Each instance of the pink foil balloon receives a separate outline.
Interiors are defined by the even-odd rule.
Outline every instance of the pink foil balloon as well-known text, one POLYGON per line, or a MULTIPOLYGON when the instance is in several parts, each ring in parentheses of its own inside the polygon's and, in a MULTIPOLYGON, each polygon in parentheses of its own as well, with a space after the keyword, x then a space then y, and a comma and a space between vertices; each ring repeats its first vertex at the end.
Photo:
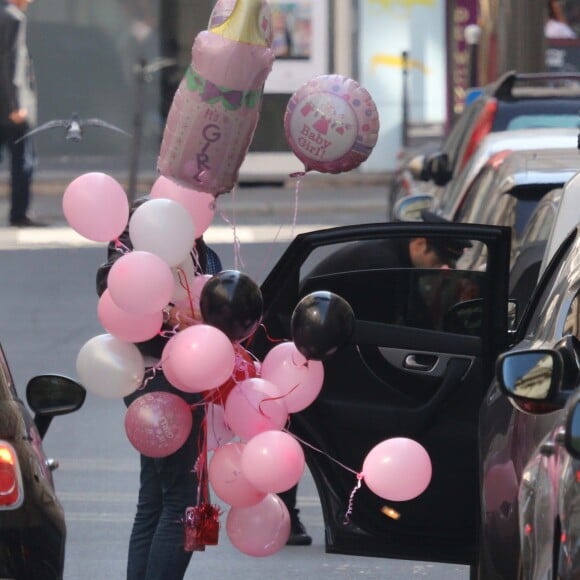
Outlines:
POLYGON ((152 199, 166 198, 177 202, 187 210, 193 222, 196 237, 200 237, 208 229, 214 218, 216 209, 214 196, 211 194, 190 189, 184 187, 161 175, 155 182, 152 187, 150 195, 152 199))
POLYGON ((118 307, 133 314, 151 314, 162 310, 170 301, 174 291, 174 279, 170 267, 159 257, 149 252, 141 251, 132 251, 122 256, 114 263, 109 272, 108 279, 108 289, 113 300, 118 307))
POLYGON ((226 20, 198 34, 193 42, 191 63, 175 94, 168 116, 157 165, 160 174, 186 187, 218 196, 232 190, 238 177, 239 170, 252 140, 259 118, 264 84, 271 70, 275 56, 268 44, 271 39, 271 21, 267 3, 262 0, 237 0, 232 12, 226 20))
POLYGON ((324 367, 321 361, 312 360, 308 361, 298 350, 293 342, 285 342, 277 345, 268 352, 263 361, 261 368, 261 377, 271 382, 277 386, 284 397, 284 403, 290 413, 301 411, 312 403, 321 391, 324 379, 324 367))
POLYGON ((254 506, 246 507, 233 507, 229 510, 226 522, 226 532, 233 546, 246 555, 257 557, 265 557, 275 553, 285 546, 290 534, 290 518, 288 510, 280 498, 274 494, 268 494, 264 499, 254 506))
POLYGON ((170 375, 174 375, 180 383, 190 392, 200 392, 217 388, 230 378, 235 366, 235 353, 233 345, 223 332, 214 327, 203 324, 198 324, 178 332, 172 340, 173 344, 169 353, 164 352, 162 365, 164 370, 168 369, 170 375))
MULTIPOLYGON (((192 429, 192 413, 188 404, 180 397, 174 394, 160 391, 144 394, 133 401, 127 409, 125 417, 125 428, 127 436, 132 445, 143 455, 156 458, 168 456, 175 452, 185 443, 192 429)), ((192 457, 192 464, 196 460, 192 457)))
POLYGON ((362 471, 363 478, 366 484, 375 494, 384 499, 392 501, 405 501, 413 499, 423 493, 431 481, 432 467, 430 458, 426 450, 417 442, 411 439, 399 437, 388 439, 376 445, 367 455, 364 461, 362 471))
POLYGON ((241 467, 241 459, 245 444, 236 442, 227 444, 216 449, 209 463, 208 473, 211 486, 217 496, 226 503, 234 507, 247 507, 258 504, 267 494, 255 488, 245 476, 241 467))
POLYGON ((259 433, 269 430, 283 429, 288 417, 288 412, 277 387, 268 381, 258 378, 251 378, 238 383, 228 395, 225 405, 225 418, 232 431, 243 440, 247 441, 259 433))
POLYGON ((163 314, 161 310, 151 314, 135 314, 124 311, 117 306, 112 299, 107 289, 101 296, 98 303, 97 310, 98 319, 105 330, 114 336, 124 341, 136 343, 145 341, 150 339, 157 335, 161 329, 163 321, 163 314))
POLYGON ((89 240, 100 242, 107 242, 117 238, 123 231, 127 224, 129 216, 129 205, 127 196, 121 185, 113 178, 103 173, 91 172, 82 175, 73 180, 65 190, 62 201, 63 213, 69 225, 77 232, 89 240))
POLYGON ((275 430, 276 431, 266 431, 258 434, 248 441, 242 454, 242 473, 254 487, 261 491, 266 492, 280 493, 288 490, 298 483, 304 472, 305 462, 304 452, 294 437, 287 433, 275 430))
POLYGON ((288 103, 284 119, 284 124, 287 140, 295 155, 304 163, 306 171, 314 170, 325 173, 338 173, 348 171, 358 166, 369 157, 378 139, 379 121, 377 108, 370 94, 354 80, 340 75, 333 74, 318 76, 309 81, 296 91, 288 103))

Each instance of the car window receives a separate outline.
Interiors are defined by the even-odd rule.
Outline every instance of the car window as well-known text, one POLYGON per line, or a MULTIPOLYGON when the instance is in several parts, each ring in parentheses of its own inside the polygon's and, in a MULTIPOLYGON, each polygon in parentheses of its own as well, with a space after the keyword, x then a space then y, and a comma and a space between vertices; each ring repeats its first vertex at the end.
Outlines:
POLYGON ((466 193, 462 203, 455 216, 454 221, 466 223, 474 223, 474 217, 481 213, 481 210, 487 202, 486 192, 490 189, 496 175, 495 170, 491 167, 486 167, 476 177, 466 193))
POLYGON ((472 130, 475 120, 479 115, 483 106, 483 99, 475 100, 470 106, 469 105, 457 119, 452 128, 444 144, 443 150, 449 157, 451 167, 454 167, 458 154, 459 150, 463 145, 467 139, 467 134, 472 130))
POLYGON ((564 336, 568 335, 572 335, 580 339, 580 294, 577 293, 571 303, 567 314, 565 319, 563 333, 564 336))
POLYGON ((578 115, 569 115, 519 115, 510 120, 507 126, 507 130, 538 128, 578 128, 578 115))
POLYGON ((524 231, 522 238, 522 245, 537 241, 544 241, 548 239, 555 217, 555 207, 551 204, 545 204, 540 207, 538 207, 531 217, 524 231))
MULTIPOLYGON (((323 259, 334 254, 332 249, 325 247, 323 253, 315 251, 304 266, 301 275, 301 294, 324 290, 337 293, 348 301, 354 311, 357 320, 361 320, 402 326, 410 328, 426 329, 479 336, 481 325, 466 319, 465 309, 458 315, 458 305, 481 298, 483 294, 485 271, 472 271, 447 267, 414 267, 410 264, 394 265, 388 262, 382 267, 379 255, 370 256, 368 262, 344 260, 342 262, 331 259, 331 267, 323 259)), ((334 248, 334 251, 349 250, 365 241, 334 248)))
POLYGON ((533 312, 533 317, 526 332, 526 336, 540 339, 544 336, 550 336, 563 335, 565 327, 570 328, 574 326, 572 321, 574 309, 573 302, 577 301, 577 294, 580 281, 580 272, 577 267, 577 257, 580 251, 580 240, 575 230, 560 249, 563 254, 558 261, 558 266, 552 270, 547 270, 540 283, 543 290, 538 298, 541 308, 536 308, 533 312), (570 288, 575 288, 572 301, 570 299, 570 288), (570 302, 568 307, 563 307, 566 301, 570 302), (562 317, 566 311, 566 318, 562 317))

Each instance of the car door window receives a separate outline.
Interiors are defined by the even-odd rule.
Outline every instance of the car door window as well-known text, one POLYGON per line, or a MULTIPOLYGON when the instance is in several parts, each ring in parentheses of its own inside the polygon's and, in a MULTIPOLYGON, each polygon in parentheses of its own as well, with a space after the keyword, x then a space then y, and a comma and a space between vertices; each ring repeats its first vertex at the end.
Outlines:
MULTIPOLYGON (((481 299, 485 268, 480 271, 445 267, 421 268, 386 263, 382 268, 380 256, 371 257, 365 266, 363 260, 358 263, 332 261, 332 269, 319 268, 330 250, 325 247, 323 256, 315 252, 302 272, 302 294, 324 289, 338 293, 350 303, 357 319, 397 325, 413 328, 455 332, 461 334, 478 335, 482 327, 470 320, 468 324, 462 324, 455 314, 460 303, 481 299)), ((468 241, 472 247, 476 241, 468 241)), ((335 250, 348 248, 344 246, 335 250)))
POLYGON ((580 339, 580 295, 576 294, 570 305, 565 319, 563 331, 563 335, 571 335, 576 337, 580 339))

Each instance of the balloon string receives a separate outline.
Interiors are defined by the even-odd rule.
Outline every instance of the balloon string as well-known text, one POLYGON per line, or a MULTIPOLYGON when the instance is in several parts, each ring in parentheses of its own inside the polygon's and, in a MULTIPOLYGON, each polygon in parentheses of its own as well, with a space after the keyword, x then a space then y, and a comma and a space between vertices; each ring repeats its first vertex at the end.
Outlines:
POLYGON ((120 238, 115 238, 113 241, 115 250, 123 254, 128 253, 132 251, 127 245, 123 244, 120 240, 120 238))
POLYGON ((300 195, 301 188, 302 178, 307 174, 303 173, 296 177, 298 177, 296 182, 295 193, 294 213, 291 234, 291 239, 295 238, 294 237, 295 228, 297 223, 298 209, 299 193, 300 195))
MULTIPOLYGON (((232 229, 234 241, 234 268, 239 271, 239 264, 241 264, 243 268, 245 265, 241 257, 241 242, 239 237, 237 233, 237 227, 235 223, 235 217, 234 218, 234 222, 230 221, 224 212, 220 211, 219 214, 225 223, 232 229)), ((236 211, 234 206, 233 214, 234 216, 236 211)))
POLYGON ((286 432, 294 437, 298 441, 303 445, 323 455, 341 467, 350 472, 354 474, 362 479, 362 474, 356 471, 345 465, 331 456, 319 449, 292 433, 287 429, 282 430, 286 432))
MULTIPOLYGON (((294 210, 290 236, 291 241, 294 239, 298 216, 298 204, 301 181, 301 177, 306 173, 301 173, 297 174, 292 174, 301 176, 296 183, 295 195, 294 210)), ((267 268, 267 264, 270 262, 275 250, 273 244, 277 242, 284 224, 280 224, 275 236, 271 243, 272 245, 269 254, 264 259, 258 275, 258 279, 263 275, 267 268)))
POLYGON ((356 493, 361 487, 363 477, 362 473, 357 473, 357 482, 350 495, 349 498, 347 510, 344 517, 343 524, 346 525, 350 523, 351 519, 350 519, 353 511, 354 505, 354 498, 356 493))
POLYGON ((139 386, 137 390, 142 390, 147 386, 150 381, 154 379, 158 371, 162 370, 161 360, 156 365, 146 368, 144 378, 141 385, 139 386))
MULTIPOLYGON (((195 318, 192 290, 186 275, 182 268, 177 268, 178 278, 180 286, 186 291, 189 305, 192 316, 195 318)), ((178 319, 179 321, 179 314, 178 319)))

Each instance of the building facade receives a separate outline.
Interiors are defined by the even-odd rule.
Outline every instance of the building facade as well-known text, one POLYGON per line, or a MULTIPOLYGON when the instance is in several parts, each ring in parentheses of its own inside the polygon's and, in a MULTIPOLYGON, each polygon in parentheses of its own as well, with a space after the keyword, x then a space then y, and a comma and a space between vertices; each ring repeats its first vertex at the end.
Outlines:
MULTIPOLYGON (((337 73, 354 78, 370 92, 379 110, 381 127, 378 145, 360 170, 382 172, 393 168, 407 131, 428 137, 440 135, 462 108, 469 75, 469 54, 464 39, 464 28, 478 19, 478 0, 269 0, 274 16, 276 62, 265 88, 261 117, 245 167, 251 173, 276 166, 283 172, 302 169, 287 145, 282 118, 290 95, 309 79, 321 74, 337 73)), ((191 45, 197 33, 206 28, 216 0, 51 0, 30 5, 29 40, 39 87, 39 122, 68 117, 75 111, 82 117, 99 117, 139 137, 140 168, 154 169, 165 120, 174 92, 190 62, 191 45)), ((68 143, 55 128, 38 135, 37 146, 41 159, 108 158, 123 166, 135 153, 135 143, 119 134, 98 128, 88 128, 81 144, 68 143)))

